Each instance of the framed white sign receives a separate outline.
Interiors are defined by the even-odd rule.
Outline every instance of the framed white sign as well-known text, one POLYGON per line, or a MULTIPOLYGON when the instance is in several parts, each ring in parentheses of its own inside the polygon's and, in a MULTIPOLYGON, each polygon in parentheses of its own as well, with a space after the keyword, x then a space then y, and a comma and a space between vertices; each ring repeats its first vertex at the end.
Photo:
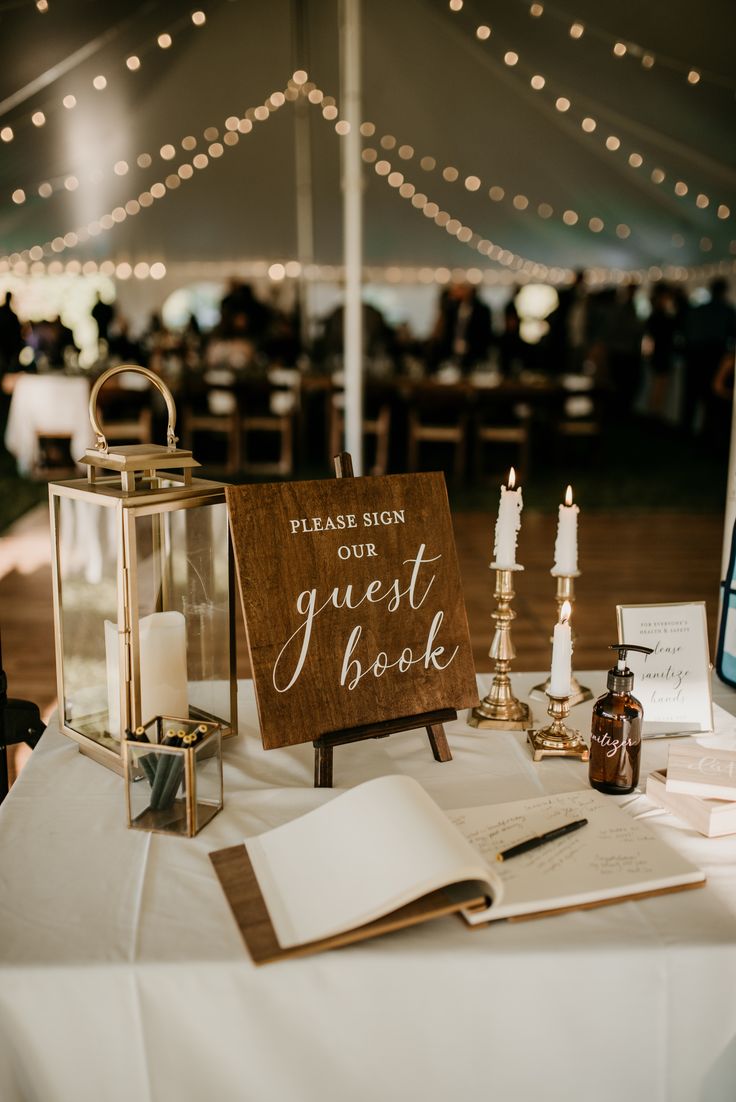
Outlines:
POLYGON ((642 703, 644 711, 643 736, 647 737, 704 732, 713 730, 713 713, 711 693, 711 667, 709 655, 705 602, 649 605, 617 605, 618 641, 651 647, 654 653, 646 655, 631 651, 626 662, 635 675, 634 694, 642 703))

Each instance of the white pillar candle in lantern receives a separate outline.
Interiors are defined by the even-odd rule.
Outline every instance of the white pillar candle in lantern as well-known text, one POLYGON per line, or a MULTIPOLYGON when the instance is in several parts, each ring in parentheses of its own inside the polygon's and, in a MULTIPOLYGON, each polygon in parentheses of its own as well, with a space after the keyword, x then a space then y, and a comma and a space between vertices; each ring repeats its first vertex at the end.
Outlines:
MULTIPOLYGON (((141 715, 145 724, 159 715, 186 718, 189 714, 186 644, 186 624, 184 615, 176 610, 143 616, 139 622, 141 715)), ((109 721, 109 734, 116 739, 121 739, 120 708, 119 653, 117 625, 105 620, 105 636, 109 721)))
POLYGON ((571 613, 571 605, 569 601, 564 601, 560 613, 560 621, 554 626, 551 672, 548 694, 553 697, 568 697, 571 693, 572 663, 572 646, 571 627, 569 620, 571 613))
POLYGON ((516 552, 517 534, 521 524, 521 512, 523 505, 521 487, 515 489, 515 470, 511 467, 507 486, 502 485, 496 524, 494 550, 492 566, 498 569, 517 569, 516 552))
POLYGON ((565 503, 559 506, 557 535, 555 546, 555 559, 552 574, 565 576, 576 575, 578 571, 578 558, 577 531, 579 508, 573 501, 572 487, 568 485, 565 497, 565 503))

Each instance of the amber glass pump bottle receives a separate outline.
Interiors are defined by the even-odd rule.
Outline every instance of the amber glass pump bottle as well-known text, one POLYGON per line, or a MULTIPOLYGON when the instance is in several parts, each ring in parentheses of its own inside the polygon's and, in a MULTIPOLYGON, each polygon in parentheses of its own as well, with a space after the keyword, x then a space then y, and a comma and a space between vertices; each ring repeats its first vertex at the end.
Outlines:
POLYGON ((651 648, 637 645, 612 644, 609 649, 618 650, 618 663, 608 671, 608 691, 597 700, 593 709, 589 766, 589 781, 592 787, 604 793, 621 795, 632 792, 638 783, 639 776, 643 711, 641 703, 632 695, 634 675, 625 663, 628 651, 636 651, 646 654, 652 653, 651 648))

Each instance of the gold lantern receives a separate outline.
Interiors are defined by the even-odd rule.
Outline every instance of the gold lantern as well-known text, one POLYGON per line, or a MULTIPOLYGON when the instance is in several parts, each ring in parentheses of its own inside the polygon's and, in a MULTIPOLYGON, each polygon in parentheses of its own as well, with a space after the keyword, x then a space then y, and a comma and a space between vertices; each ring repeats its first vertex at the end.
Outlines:
POLYGON ((79 461, 87 467, 87 478, 49 484, 58 696, 61 730, 79 743, 81 751, 122 774, 125 734, 163 714, 219 724, 224 735, 236 734, 237 725, 232 557, 223 484, 192 477, 192 469, 199 466, 190 451, 177 448, 175 405, 170 391, 156 374, 136 365, 120 365, 103 372, 91 390, 89 410, 97 442, 79 461), (97 399, 103 384, 124 370, 142 374, 162 393, 168 412, 167 443, 109 446, 98 418, 97 399))

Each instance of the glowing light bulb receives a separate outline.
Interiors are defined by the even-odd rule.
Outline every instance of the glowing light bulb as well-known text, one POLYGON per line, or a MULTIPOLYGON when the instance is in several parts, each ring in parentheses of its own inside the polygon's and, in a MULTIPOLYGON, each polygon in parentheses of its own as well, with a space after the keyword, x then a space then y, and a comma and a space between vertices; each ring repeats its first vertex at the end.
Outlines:
POLYGON ((157 44, 161 49, 165 49, 169 48, 172 44, 172 36, 168 33, 165 32, 158 35, 157 40, 157 44))

